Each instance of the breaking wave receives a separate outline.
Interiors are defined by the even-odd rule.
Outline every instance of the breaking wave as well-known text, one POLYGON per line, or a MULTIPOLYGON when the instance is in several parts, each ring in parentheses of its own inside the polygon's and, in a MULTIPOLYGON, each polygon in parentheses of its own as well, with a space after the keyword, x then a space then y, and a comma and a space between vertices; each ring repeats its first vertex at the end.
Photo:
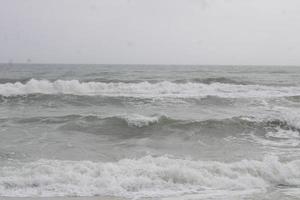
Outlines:
POLYGON ((1 122, 5 122, 9 121, 13 123, 21 124, 25 123, 50 124, 63 124, 64 129, 68 130, 72 130, 77 127, 81 130, 87 130, 99 127, 97 128, 112 126, 116 128, 145 128, 150 126, 154 126, 159 129, 159 128, 168 127, 185 130, 194 129, 198 129, 202 127, 212 128, 229 128, 232 132, 232 128, 236 128, 241 131, 244 129, 264 129, 268 131, 274 131, 277 135, 278 129, 282 130, 284 135, 284 131, 292 131, 296 133, 300 133, 299 117, 295 114, 293 115, 290 111, 289 115, 281 116, 258 118, 251 116, 238 116, 230 118, 218 119, 194 120, 196 119, 178 119, 159 114, 149 115, 144 115, 132 113, 133 114, 119 114, 111 116, 103 116, 90 114, 84 115, 70 115, 58 116, 40 117, 18 118, 4 118, 0 119, 1 122))
POLYGON ((148 126, 153 124, 158 123, 164 120, 167 121, 171 121, 173 120, 165 116, 161 115, 146 116, 137 114, 132 114, 134 115, 127 115, 119 116, 120 119, 124 119, 127 123, 129 126, 142 127, 148 126))
POLYGON ((116 123, 121 122, 125 122, 127 126, 132 127, 136 127, 140 128, 150 126, 150 125, 162 123, 162 124, 167 123, 175 122, 179 122, 182 120, 178 120, 172 119, 164 115, 154 115, 148 116, 137 114, 119 114, 121 115, 117 115, 108 117, 103 117, 96 115, 70 115, 62 116, 42 117, 20 118, 11 118, 13 119, 4 118, 0 119, 0 121, 12 121, 16 123, 49 123, 47 124, 56 123, 65 123, 74 121, 91 122, 89 123, 100 121, 116 123))
POLYGON ((258 85, 240 85, 225 83, 212 83, 210 84, 193 82, 179 83, 166 81, 154 83, 146 82, 134 83, 114 82, 110 83, 98 82, 81 82, 77 80, 57 80, 52 82, 47 80, 38 80, 32 79, 24 84, 20 82, 0 84, 0 95, 5 96, 27 95, 40 93, 41 94, 62 94, 83 95, 93 96, 97 95, 101 96, 118 97, 152 98, 160 98, 164 97, 173 98, 201 98, 209 96, 215 96, 225 98, 243 98, 256 97, 263 98, 272 97, 295 96, 300 95, 300 87, 295 86, 287 87, 278 87, 258 85))
POLYGON ((267 157, 261 161, 251 160, 243 160, 238 162, 228 163, 209 161, 195 161, 183 159, 176 159, 165 156, 157 157, 147 156, 139 159, 124 159, 117 162, 109 163, 85 161, 73 161, 41 160, 30 163, 21 163, 17 166, 3 167, 0 168, 0 196, 28 197, 33 196, 93 196, 104 195, 126 197, 130 198, 153 197, 157 197, 186 194, 195 194, 208 191, 220 190, 237 191, 244 191, 256 189, 264 191, 270 188, 282 185, 289 186, 300 186, 300 160, 296 160, 288 162, 282 162, 276 157, 267 157))

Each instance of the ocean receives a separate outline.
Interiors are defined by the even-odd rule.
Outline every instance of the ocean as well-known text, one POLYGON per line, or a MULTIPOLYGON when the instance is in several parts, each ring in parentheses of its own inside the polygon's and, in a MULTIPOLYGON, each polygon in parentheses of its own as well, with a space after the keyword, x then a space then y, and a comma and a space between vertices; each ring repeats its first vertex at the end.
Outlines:
POLYGON ((126 65, 0 64, 0 198, 15 197, 57 197, 64 198, 75 197, 137 199, 160 199, 164 200, 183 199, 267 199, 271 200, 300 199, 300 67, 274 66, 172 66, 126 65))

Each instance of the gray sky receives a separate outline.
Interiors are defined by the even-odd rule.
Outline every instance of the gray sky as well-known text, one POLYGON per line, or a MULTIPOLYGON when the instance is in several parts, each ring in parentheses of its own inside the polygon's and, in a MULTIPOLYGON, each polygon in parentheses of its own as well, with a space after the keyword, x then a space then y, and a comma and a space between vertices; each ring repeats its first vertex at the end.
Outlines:
POLYGON ((300 65, 300 0, 0 0, 0 62, 25 62, 29 59, 36 63, 79 63, 142 64, 255 64, 300 65))

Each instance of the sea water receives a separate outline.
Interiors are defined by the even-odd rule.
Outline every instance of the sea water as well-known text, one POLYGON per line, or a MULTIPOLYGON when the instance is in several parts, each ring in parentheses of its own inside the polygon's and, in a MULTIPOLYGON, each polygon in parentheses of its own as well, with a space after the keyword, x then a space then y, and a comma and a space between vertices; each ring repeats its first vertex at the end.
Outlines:
POLYGON ((0 196, 5 197, 112 196, 130 199, 288 199, 300 199, 300 67, 272 66, 157 66, 135 65, 100 65, 0 64, 0 196))

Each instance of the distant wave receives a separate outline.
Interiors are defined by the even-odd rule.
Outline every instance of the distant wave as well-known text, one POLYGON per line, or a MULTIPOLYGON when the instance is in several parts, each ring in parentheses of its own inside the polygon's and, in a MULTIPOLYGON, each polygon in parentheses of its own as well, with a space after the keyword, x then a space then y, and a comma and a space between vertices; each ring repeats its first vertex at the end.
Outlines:
POLYGON ((159 157, 146 156, 139 159, 124 159, 117 162, 107 163, 102 162, 80 161, 41 160, 31 163, 20 163, 19 166, 8 166, 0 168, 0 196, 28 197, 37 196, 104 196, 106 195, 133 198, 152 197, 160 197, 173 195, 190 194, 198 194, 210 192, 213 194, 217 190, 242 192, 254 190, 264 191, 270 188, 282 185, 289 186, 300 186, 300 160, 296 160, 288 162, 280 162, 277 157, 267 157, 261 161, 251 160, 243 160, 238 162, 226 163, 211 161, 196 161, 181 159, 177 159, 165 156, 159 157))
MULTIPOLYGON (((190 83, 188 82, 195 83, 203 83, 208 84, 217 83, 221 83, 234 84, 241 85, 254 84, 250 82, 234 80, 230 78, 222 77, 211 77, 209 78, 200 78, 180 79, 176 79, 171 81, 171 82, 178 83, 190 83)), ((119 79, 97 78, 93 78, 91 79, 84 79, 81 81, 88 82, 94 82, 113 83, 141 83, 146 81, 142 79, 133 79, 135 80, 129 79, 130 80, 123 79, 119 79)), ((147 82, 152 83, 157 83, 165 81, 163 80, 149 79, 147 82)))
POLYGON ((256 85, 241 85, 222 83, 213 83, 209 84, 192 82, 178 83, 166 81, 154 83, 145 82, 135 83, 125 83, 121 82, 115 83, 93 82, 81 82, 77 80, 58 80, 51 82, 47 80, 38 80, 32 79, 25 83, 19 83, 21 82, 0 84, 0 95, 5 96, 27 95, 32 94, 61 94, 84 95, 93 96, 97 95, 101 96, 118 97, 152 98, 201 98, 209 96, 215 96, 225 98, 243 98, 260 97, 265 98, 272 97, 295 96, 300 95, 300 87, 279 87, 256 85))
POLYGON ((201 78, 185 79, 177 80, 174 82, 181 83, 186 83, 190 82, 195 83, 203 83, 207 84, 220 83, 232 84, 241 85, 247 85, 252 84, 254 83, 243 81, 239 81, 224 77, 213 77, 209 78, 201 78))
POLYGON ((15 82, 25 83, 31 80, 30 78, 21 78, 17 79, 9 78, 0 78, 0 84, 11 83, 17 83, 15 82))

